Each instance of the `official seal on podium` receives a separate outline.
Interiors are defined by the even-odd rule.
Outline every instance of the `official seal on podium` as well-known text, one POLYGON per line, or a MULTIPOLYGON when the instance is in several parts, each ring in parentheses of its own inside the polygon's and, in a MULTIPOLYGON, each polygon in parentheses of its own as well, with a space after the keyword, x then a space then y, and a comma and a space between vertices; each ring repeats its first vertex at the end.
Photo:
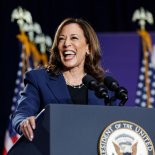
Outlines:
POLYGON ((112 123, 105 128, 101 134, 100 138, 99 139, 98 147, 99 151, 99 155, 154 155, 154 147, 152 142, 148 134, 147 133, 143 128, 136 124, 135 123, 123 120, 119 121, 117 121, 112 123))

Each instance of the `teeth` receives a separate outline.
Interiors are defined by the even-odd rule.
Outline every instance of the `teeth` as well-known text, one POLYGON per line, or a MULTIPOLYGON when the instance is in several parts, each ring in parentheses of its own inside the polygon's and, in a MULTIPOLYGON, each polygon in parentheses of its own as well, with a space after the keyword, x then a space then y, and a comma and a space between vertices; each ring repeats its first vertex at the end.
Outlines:
POLYGON ((75 52, 71 51, 65 51, 64 54, 67 55, 71 54, 75 54, 75 52))

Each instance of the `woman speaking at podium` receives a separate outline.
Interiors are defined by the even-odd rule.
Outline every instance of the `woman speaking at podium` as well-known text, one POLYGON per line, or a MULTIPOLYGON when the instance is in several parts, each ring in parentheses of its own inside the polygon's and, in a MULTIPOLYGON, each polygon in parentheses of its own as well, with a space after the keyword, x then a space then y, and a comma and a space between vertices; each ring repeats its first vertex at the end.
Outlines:
POLYGON ((24 80, 25 86, 24 90, 21 94, 21 98, 18 102, 19 104, 15 112, 12 116, 12 122, 13 126, 18 133, 24 135, 28 140, 32 141, 34 137, 33 131, 36 127, 35 120, 36 115, 48 104, 87 104, 104 104, 104 100, 102 98, 98 98, 93 91, 84 86, 82 82, 82 78, 87 74, 88 74, 95 78, 99 82, 103 81, 104 70, 102 68, 100 64, 101 57, 100 48, 99 42, 96 34, 94 30, 88 22, 82 19, 68 18, 61 22, 56 31, 53 44, 50 52, 51 52, 49 63, 46 67, 29 71, 25 74, 25 78, 24 80))

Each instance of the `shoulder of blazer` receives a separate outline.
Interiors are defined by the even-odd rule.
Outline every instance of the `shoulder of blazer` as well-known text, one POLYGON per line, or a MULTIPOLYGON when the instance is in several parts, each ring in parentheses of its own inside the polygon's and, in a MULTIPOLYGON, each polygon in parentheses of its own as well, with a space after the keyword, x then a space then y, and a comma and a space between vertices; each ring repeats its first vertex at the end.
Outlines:
POLYGON ((47 80, 52 80, 50 79, 55 80, 56 80, 60 78, 61 76, 62 78, 62 74, 58 75, 59 76, 54 76, 50 73, 44 68, 38 68, 40 69, 35 69, 28 71, 25 73, 24 84, 28 83, 27 82, 27 80, 32 79, 36 79, 36 80, 41 82, 42 80, 46 81, 47 80))

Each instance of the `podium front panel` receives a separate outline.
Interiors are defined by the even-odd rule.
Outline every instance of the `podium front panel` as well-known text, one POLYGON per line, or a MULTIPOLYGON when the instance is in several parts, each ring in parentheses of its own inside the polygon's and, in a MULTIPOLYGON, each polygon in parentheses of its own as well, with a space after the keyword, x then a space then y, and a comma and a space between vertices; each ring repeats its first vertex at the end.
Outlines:
POLYGON ((112 106, 90 105, 77 105, 49 104, 44 112, 38 120, 37 124, 37 128, 35 132, 35 136, 34 141, 30 142, 23 137, 19 140, 11 150, 9 155, 21 155, 21 153, 18 154, 19 150, 24 150, 22 155, 56 155, 99 155, 99 148, 98 146, 101 135, 106 128, 111 124, 118 121, 128 121, 134 123, 143 128, 148 135, 152 141, 153 145, 155 144, 155 123, 154 125, 155 119, 155 110, 153 109, 142 108, 134 107, 120 107, 112 106), (11 152, 17 152, 14 154, 11 152))

